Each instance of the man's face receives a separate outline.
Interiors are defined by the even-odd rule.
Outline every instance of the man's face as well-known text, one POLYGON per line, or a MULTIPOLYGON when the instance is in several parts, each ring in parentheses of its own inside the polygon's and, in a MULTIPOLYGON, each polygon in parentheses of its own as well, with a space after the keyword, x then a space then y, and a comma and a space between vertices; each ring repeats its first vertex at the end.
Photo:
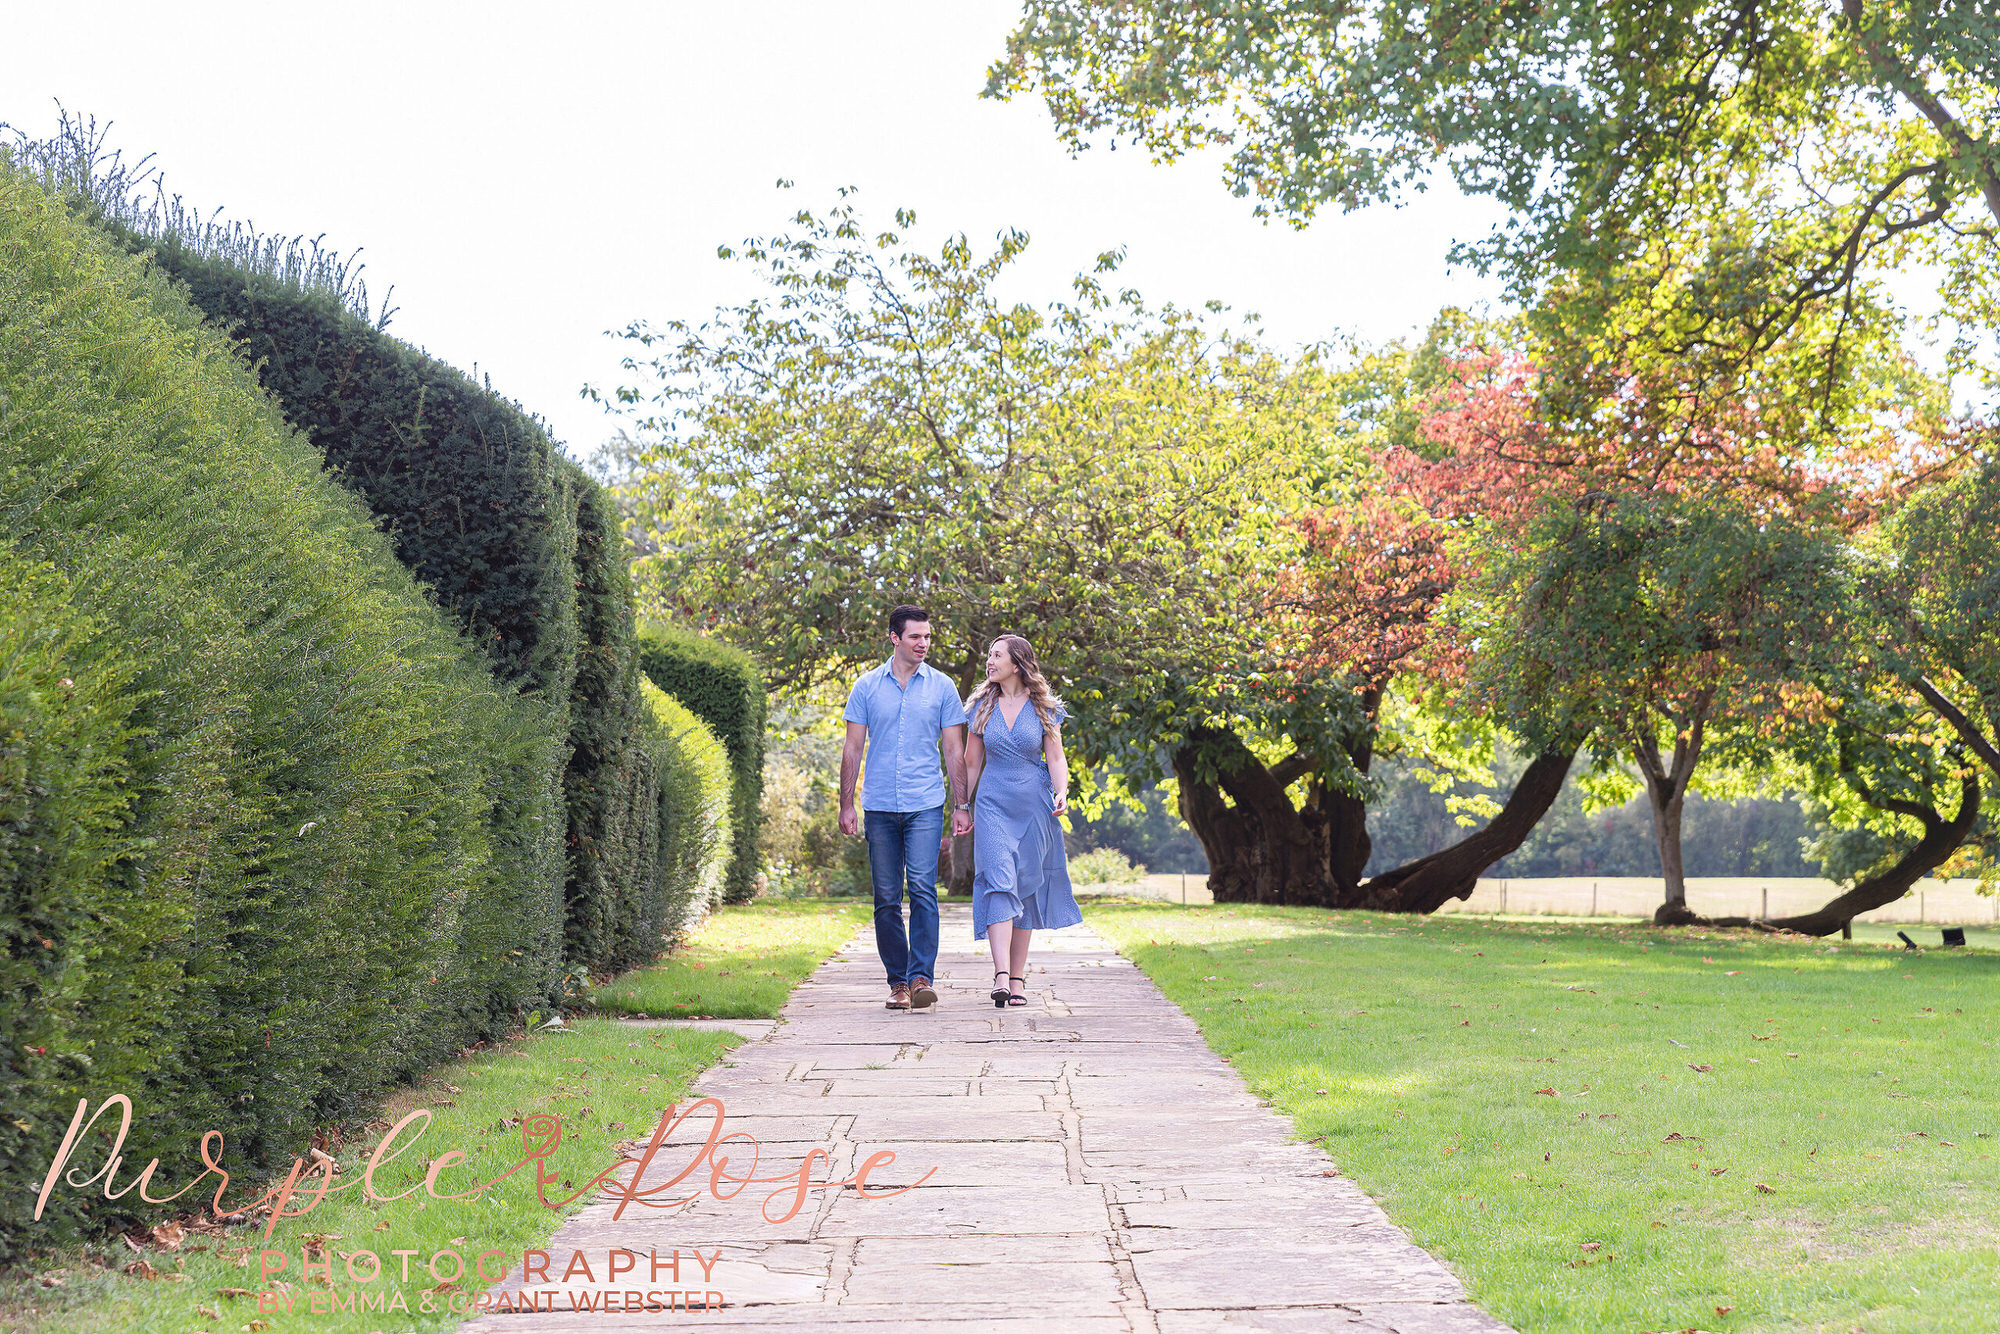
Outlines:
POLYGON ((897 651, 907 662, 921 663, 927 655, 931 639, 931 627, 928 621, 906 621, 902 635, 891 635, 897 651))

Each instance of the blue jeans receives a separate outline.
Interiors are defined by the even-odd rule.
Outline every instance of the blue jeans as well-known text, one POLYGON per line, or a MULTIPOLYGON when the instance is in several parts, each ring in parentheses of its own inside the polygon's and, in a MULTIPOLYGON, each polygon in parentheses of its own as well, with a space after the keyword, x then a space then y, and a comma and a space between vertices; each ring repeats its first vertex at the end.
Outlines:
POLYGON ((907 983, 916 977, 934 979, 939 937, 939 919, 936 886, 943 822, 942 808, 904 812, 865 810, 864 821, 874 898, 874 918, 877 946, 890 984, 907 983), (901 905, 906 886, 911 906, 907 934, 901 905))

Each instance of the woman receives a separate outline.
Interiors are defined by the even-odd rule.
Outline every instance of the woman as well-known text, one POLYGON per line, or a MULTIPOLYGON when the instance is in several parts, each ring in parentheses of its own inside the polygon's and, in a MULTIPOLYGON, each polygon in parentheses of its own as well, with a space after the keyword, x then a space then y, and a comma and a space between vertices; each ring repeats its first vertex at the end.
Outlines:
POLYGON ((1032 931, 1081 924, 1082 918, 1072 892, 1059 818, 1065 811, 1069 778, 1059 730, 1067 714, 1042 675, 1033 649, 1023 637, 1000 635, 988 653, 986 681, 964 706, 968 731, 965 758, 974 834, 974 937, 989 941, 997 980, 990 994, 996 1007, 1025 1006, 1025 970, 1032 931))

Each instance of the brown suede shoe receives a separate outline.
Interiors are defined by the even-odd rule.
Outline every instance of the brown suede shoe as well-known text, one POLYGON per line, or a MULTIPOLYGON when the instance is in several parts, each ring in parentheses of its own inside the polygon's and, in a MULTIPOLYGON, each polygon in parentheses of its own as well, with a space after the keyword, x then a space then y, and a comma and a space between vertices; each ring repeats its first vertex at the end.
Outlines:
POLYGON ((910 995, 910 1001, 913 1009, 927 1008, 936 1004, 939 997, 928 978, 920 976, 913 980, 910 995))
POLYGON ((889 999, 885 1002, 885 1008, 893 1010, 906 1010, 910 1008, 911 1002, 911 994, 910 987, 903 983, 898 983, 891 986, 889 999))

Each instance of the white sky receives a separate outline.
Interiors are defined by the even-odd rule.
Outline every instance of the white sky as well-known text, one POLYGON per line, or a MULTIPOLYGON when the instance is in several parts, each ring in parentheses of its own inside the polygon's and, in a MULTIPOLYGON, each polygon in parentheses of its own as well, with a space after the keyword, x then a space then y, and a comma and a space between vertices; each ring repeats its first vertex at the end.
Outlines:
POLYGON ((976 96, 1016 14, 1009 0, 734 0, 730 3, 399 4, 56 4, 0 0, 0 119, 36 136, 53 131, 57 106, 114 123, 109 141, 131 160, 152 151, 174 193, 269 232, 319 234, 343 252, 360 246, 372 297, 395 284, 393 333, 459 366, 491 374, 495 387, 548 419, 574 455, 586 456, 616 425, 578 395, 584 383, 614 384, 623 343, 603 335, 635 319, 699 318, 762 289, 746 268, 716 259, 716 245, 780 229, 792 210, 829 203, 837 185, 857 185, 868 220, 886 228, 897 205, 914 207, 924 239, 962 230, 982 244, 1010 224, 1032 234, 1017 297, 1038 302, 1068 296, 1067 278, 1115 245, 1129 249, 1121 278, 1156 302, 1218 300, 1262 315, 1271 338, 1284 346, 1350 333, 1378 339, 1418 330, 1440 306, 1494 299, 1498 288, 1443 264, 1451 239, 1483 235, 1498 213, 1443 183, 1404 209, 1327 216, 1303 232, 1254 220, 1249 202, 1228 195, 1214 157, 1163 168, 1130 151, 1066 156, 1036 98, 1001 105, 976 96))

